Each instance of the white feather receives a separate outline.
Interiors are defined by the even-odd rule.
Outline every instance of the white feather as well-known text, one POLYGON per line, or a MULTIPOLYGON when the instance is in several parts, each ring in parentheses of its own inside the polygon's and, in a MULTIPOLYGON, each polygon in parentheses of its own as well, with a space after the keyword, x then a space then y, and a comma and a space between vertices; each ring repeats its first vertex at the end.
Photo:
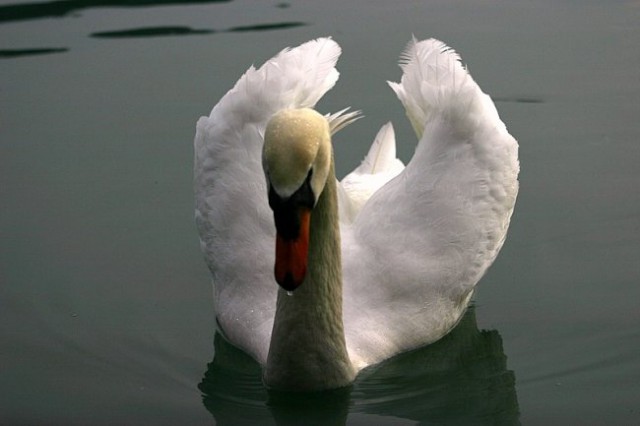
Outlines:
POLYGON ((343 200, 342 203, 349 203, 349 208, 342 211, 344 221, 349 222, 353 221, 368 199, 380 188, 397 175, 404 169, 404 165, 396 156, 395 134, 391 122, 384 125, 377 134, 367 155, 361 164, 352 172, 343 178, 341 185, 349 201, 343 200))
POLYGON ((337 82, 338 74, 335 64, 341 52, 339 45, 327 37, 307 42, 294 49, 285 49, 257 69, 251 67, 213 109, 209 117, 201 117, 197 124, 194 146, 194 178, 196 222, 206 260, 213 277, 214 289, 214 303, 218 321, 226 337, 261 362, 266 359, 275 303, 275 287, 273 283, 273 243, 275 236, 272 215, 267 202, 267 191, 262 166, 261 152, 266 121, 279 109, 311 107, 337 82))
MULTIPOLYGON (((404 107, 419 140, 414 156, 404 169, 395 156, 395 140, 390 123, 382 128, 364 162, 339 185, 344 293, 343 297, 345 334, 352 363, 359 369, 398 353, 435 341, 448 332, 462 316, 477 282, 494 260, 505 238, 518 190, 518 145, 500 120, 492 100, 483 93, 460 62, 458 54, 438 40, 412 40, 401 58, 402 80, 391 85, 404 107)), ((282 52, 256 70, 252 66, 212 110, 211 115, 198 120, 195 141, 195 179, 196 221, 207 263, 213 275, 216 315, 222 331, 230 341, 264 364, 267 358, 275 306, 276 285, 273 278, 275 232, 261 162, 264 127, 269 117, 282 108, 312 107, 335 83, 339 75, 334 67, 341 50, 333 40, 324 37, 282 52)), ((349 123, 354 116, 338 114, 333 123, 349 123)))

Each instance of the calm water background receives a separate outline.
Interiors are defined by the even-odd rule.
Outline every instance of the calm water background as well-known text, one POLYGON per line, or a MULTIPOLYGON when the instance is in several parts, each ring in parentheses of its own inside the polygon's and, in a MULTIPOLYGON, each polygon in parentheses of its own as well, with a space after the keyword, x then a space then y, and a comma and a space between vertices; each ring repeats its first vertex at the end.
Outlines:
POLYGON ((256 424, 367 424, 640 424, 640 119, 640 1, 377 1, 205 2, 124 7, 131 1, 56 1, 45 7, 2 0, 0 10, 0 424, 256 424), (196 118, 207 113, 250 64, 261 64, 281 48, 330 34, 343 46, 340 81, 318 107, 325 112, 351 105, 364 111, 366 118, 342 132, 335 143, 338 173, 342 176, 359 164, 378 128, 388 120, 395 122, 402 159, 409 160, 415 141, 401 107, 384 81, 400 79, 396 60, 413 32, 418 38, 439 37, 459 51, 482 88, 493 96, 503 120, 520 142, 521 190, 509 237, 500 256, 480 284, 473 308, 458 329, 440 342, 365 371, 350 391, 309 396, 267 394, 260 384, 258 367, 235 349, 215 339, 209 279, 192 220, 192 142, 196 118))

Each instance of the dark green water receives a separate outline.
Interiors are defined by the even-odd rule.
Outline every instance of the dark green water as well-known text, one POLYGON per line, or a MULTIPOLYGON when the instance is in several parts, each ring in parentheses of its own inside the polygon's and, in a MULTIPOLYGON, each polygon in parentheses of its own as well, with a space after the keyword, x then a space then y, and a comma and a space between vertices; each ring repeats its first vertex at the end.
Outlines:
POLYGON ((510 424, 631 425, 640 423, 640 166, 640 4, 636 1, 422 1, 278 2, 56 1, 43 4, 1 0, 0 8, 0 425, 205 424, 510 424), (436 36, 457 49, 484 90, 493 95, 502 118, 520 143, 521 189, 508 240, 497 261, 479 285, 473 308, 457 330, 440 342, 364 371, 350 390, 307 396, 268 394, 261 385, 257 365, 215 337, 210 285, 192 219, 192 141, 197 117, 204 116, 249 65, 261 63, 283 47, 330 34, 343 46, 339 82, 318 107, 325 112, 351 105, 367 116, 341 133, 335 145, 338 173, 344 175, 359 163, 379 127, 389 119, 395 123, 402 159, 410 158, 415 140, 401 107, 384 81, 400 78, 396 60, 412 33, 421 38, 436 36))

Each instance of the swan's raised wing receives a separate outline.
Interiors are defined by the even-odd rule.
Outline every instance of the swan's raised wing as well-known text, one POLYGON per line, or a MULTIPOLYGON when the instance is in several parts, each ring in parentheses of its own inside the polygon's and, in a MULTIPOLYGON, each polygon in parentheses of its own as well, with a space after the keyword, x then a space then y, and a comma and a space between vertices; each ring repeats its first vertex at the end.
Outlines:
MULTIPOLYGON (((266 361, 275 305, 276 286, 273 276, 275 230, 271 211, 268 207, 266 185, 261 162, 264 129, 269 118, 279 109, 312 107, 339 79, 335 64, 341 52, 340 47, 331 39, 321 38, 281 52, 257 69, 251 67, 213 109, 209 117, 201 117, 197 124, 195 140, 195 213, 202 249, 213 278, 216 315, 223 332, 234 343, 262 363, 266 361)), ((343 125, 344 115, 337 114, 333 119, 333 127, 343 125)))
POLYGON ((389 83, 404 105, 419 140, 414 156, 402 173, 378 190, 363 207, 349 232, 344 234, 345 316, 349 349, 359 365, 367 365, 402 351, 437 340, 455 325, 470 299, 475 285, 495 258, 504 241, 518 190, 517 142, 505 129, 489 96, 485 95, 461 64, 457 54, 441 42, 432 40, 410 42, 402 58, 403 77, 400 83, 389 83), (365 316, 363 309, 372 313, 365 316))

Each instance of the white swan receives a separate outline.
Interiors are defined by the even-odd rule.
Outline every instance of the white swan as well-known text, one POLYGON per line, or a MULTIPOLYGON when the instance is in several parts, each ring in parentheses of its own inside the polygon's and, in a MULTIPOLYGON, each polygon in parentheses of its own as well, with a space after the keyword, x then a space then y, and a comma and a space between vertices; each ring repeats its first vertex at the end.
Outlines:
POLYGON ((198 121, 195 139, 195 180, 196 220, 203 250, 213 277, 215 308, 219 327, 226 338, 262 363, 267 387, 313 391, 348 385, 360 369, 398 353, 436 341, 454 327, 467 306, 477 282, 495 258, 504 241, 518 190, 518 145, 499 118, 493 102, 472 79, 454 51, 438 40, 411 41, 401 59, 402 81, 390 84, 403 104, 420 143, 406 168, 395 157, 395 138, 390 123, 382 128, 364 162, 340 183, 335 178, 331 134, 358 118, 343 111, 324 117, 310 108, 337 82, 336 62, 342 50, 332 39, 322 38, 280 52, 258 69, 251 67, 209 114, 198 121))

